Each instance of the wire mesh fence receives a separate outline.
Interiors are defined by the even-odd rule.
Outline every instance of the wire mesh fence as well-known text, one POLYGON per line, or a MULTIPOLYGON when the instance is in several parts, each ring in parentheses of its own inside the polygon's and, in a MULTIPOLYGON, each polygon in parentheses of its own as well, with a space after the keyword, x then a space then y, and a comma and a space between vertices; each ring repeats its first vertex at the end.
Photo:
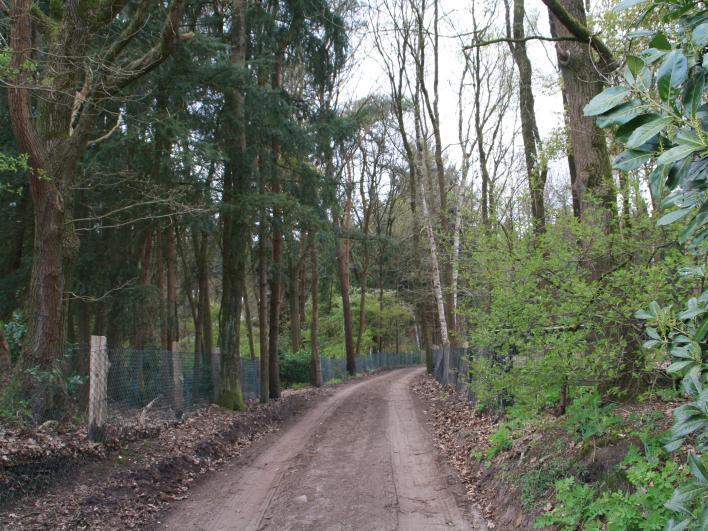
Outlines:
MULTIPOLYGON (((84 369, 88 376, 81 391, 88 416, 89 436, 95 440, 103 439, 107 430, 121 430, 128 426, 141 428, 178 419, 196 408, 207 406, 214 398, 214 382, 218 380, 220 357, 218 353, 205 355, 177 350, 106 348, 105 338, 94 336, 88 353, 75 350, 73 365, 84 369)), ((356 357, 357 373, 368 373, 383 369, 421 364, 421 353, 373 353, 356 357)), ((249 400, 258 399, 260 394, 260 360, 256 358, 240 358, 240 381, 244 399, 249 400)), ((347 379, 346 363, 345 359, 322 357, 321 362, 323 381, 328 382, 347 379)))
POLYGON ((468 401, 472 403, 477 401, 472 385, 475 379, 472 361, 476 358, 485 358, 494 362, 506 369, 510 368, 513 354, 501 355, 489 349, 455 347, 433 348, 433 374, 436 380, 441 384, 450 386, 466 396, 468 401))

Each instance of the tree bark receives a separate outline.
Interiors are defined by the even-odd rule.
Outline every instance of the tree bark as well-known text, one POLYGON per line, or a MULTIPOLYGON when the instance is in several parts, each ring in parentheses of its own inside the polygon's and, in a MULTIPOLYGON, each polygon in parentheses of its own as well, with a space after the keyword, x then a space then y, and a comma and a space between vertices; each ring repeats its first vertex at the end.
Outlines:
MULTIPOLYGON (((229 409, 240 410, 245 408, 240 381, 240 347, 242 304, 245 289, 245 260, 250 229, 245 212, 237 207, 237 202, 248 190, 248 165, 246 161, 246 128, 245 95, 243 86, 235 86, 225 92, 225 107, 230 111, 225 124, 229 160, 224 171, 224 184, 223 199, 224 203, 222 243, 222 300, 220 325, 221 367, 219 382, 219 404, 229 409)), ((231 65, 241 69, 246 68, 247 41, 246 22, 247 0, 232 0, 233 18, 230 36, 232 48, 231 53, 231 65)))
MULTIPOLYGON (((566 107, 575 172, 574 192, 578 199, 581 219, 586 220, 593 217, 592 212, 596 210, 589 200, 590 193, 604 210, 602 222, 607 226, 616 218, 616 194, 611 165, 604 132, 595 124, 595 119, 584 115, 583 108, 589 101, 603 90, 603 78, 595 67, 590 51, 586 44, 570 41, 558 41, 556 45, 557 58, 567 99, 566 107)), ((582 0, 562 0, 558 3, 582 25, 586 25, 585 9, 582 0)), ((574 35, 556 16, 553 11, 549 10, 551 33, 553 37, 566 37, 574 35)))
POLYGON ((531 202, 531 208, 534 232, 539 235, 545 232, 545 216, 544 193, 547 176, 547 165, 544 157, 539 158, 539 152, 541 141, 536 120, 532 82, 532 66, 527 54, 526 45, 524 41, 524 25, 525 15, 524 0, 513 0, 513 22, 509 22, 509 5, 507 0, 505 4, 507 13, 507 36, 517 42, 508 41, 508 43, 519 73, 519 103, 525 159, 531 202))
POLYGON ((350 243, 348 238, 343 238, 342 229, 348 230, 350 226, 352 202, 352 176, 351 171, 349 168, 346 198, 346 202, 343 217, 343 223, 338 220, 335 214, 335 249, 342 301, 346 358, 346 366, 348 374, 352 376, 356 376, 356 365, 353 335, 353 328, 350 298, 350 284, 349 261, 350 243))
POLYGON ((249 299, 247 286, 244 284, 244 290, 243 303, 245 311, 245 316, 248 340, 249 354, 251 359, 255 359, 255 349, 253 333, 253 326, 249 299))
MULTIPOLYGON (((294 256, 297 252, 295 248, 295 244, 291 234, 289 232, 288 273, 289 280, 288 285, 288 298, 290 318, 290 324, 291 346, 293 352, 299 351, 302 345, 301 336, 301 322, 299 293, 299 272, 300 268, 296 263, 294 256)), ((306 247, 305 241, 302 242, 303 248, 306 247)))
MULTIPOLYGON (((259 291, 258 310, 259 330, 260 364, 260 401, 267 404, 269 397, 269 356, 268 325, 267 315, 268 305, 268 282, 266 236, 265 226, 266 222, 265 215, 261 215, 259 233, 259 256, 258 277, 259 291)), ((261 194, 263 194, 263 179, 262 174, 260 178, 261 184, 261 194)))
POLYGON ((311 244, 311 295, 312 309, 310 327, 311 357, 311 384, 316 387, 321 387, 323 383, 322 378, 321 362, 318 341, 319 281, 317 252, 318 254, 318 246, 316 238, 317 232, 310 234, 311 244))

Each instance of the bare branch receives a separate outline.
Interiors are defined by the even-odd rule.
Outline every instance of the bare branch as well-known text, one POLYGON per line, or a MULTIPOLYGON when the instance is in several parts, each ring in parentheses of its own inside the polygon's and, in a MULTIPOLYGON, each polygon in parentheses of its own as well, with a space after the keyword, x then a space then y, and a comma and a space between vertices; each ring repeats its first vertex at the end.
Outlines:
POLYGON ((479 42, 464 46, 462 50, 467 50, 502 43, 510 43, 512 44, 523 43, 534 40, 549 41, 549 42, 564 41, 578 41, 578 37, 550 37, 538 35, 534 35, 518 39, 510 38, 498 38, 479 42))

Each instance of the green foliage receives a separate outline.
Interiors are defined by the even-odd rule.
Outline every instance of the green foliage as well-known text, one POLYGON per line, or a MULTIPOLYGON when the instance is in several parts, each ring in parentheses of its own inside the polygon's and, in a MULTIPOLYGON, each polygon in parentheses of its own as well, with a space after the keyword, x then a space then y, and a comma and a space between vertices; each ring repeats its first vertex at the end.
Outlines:
MULTIPOLYGON (((365 308, 365 325, 360 354, 367 354, 370 350, 377 351, 377 339, 380 334, 383 338, 384 348, 392 348, 395 342, 396 324, 399 328, 399 349, 404 352, 416 350, 412 328, 414 323, 412 308, 402 300, 395 290, 384 290, 383 308, 381 308, 377 293, 371 293, 366 297, 365 308)), ((327 304, 320 302, 320 312, 318 336, 320 350, 323 356, 341 358, 345 357, 344 329, 341 296, 333 296, 330 309, 327 304)), ((356 334, 357 319, 360 301, 358 289, 351 289, 350 296, 353 320, 356 334)), ((303 341, 309 342, 309 329, 303 332, 303 341)), ((308 303, 306 310, 306 321, 310 319, 311 307, 308 303)))
POLYGON ((638 306, 647 305, 658 293, 662 298, 673 299, 690 293, 691 285, 687 278, 668 283, 677 268, 687 267, 691 262, 670 244, 675 233, 657 227, 649 217, 638 213, 631 225, 607 234, 601 227, 561 214, 540 238, 513 232, 487 235, 471 231, 466 236, 475 250, 460 274, 466 278, 468 296, 460 301, 472 331, 470 343, 481 348, 484 354, 473 360, 471 371, 474 376, 471 389, 484 406, 499 407, 501 398, 524 408, 531 414, 558 404, 564 385, 572 397, 579 390, 603 381, 605 394, 623 396, 640 391, 640 380, 655 378, 654 372, 659 362, 655 354, 640 350, 642 337, 633 314, 638 306), (630 385, 609 385, 627 374, 630 385), (657 246, 662 246, 662 260, 653 259, 657 246))
POLYGON ((20 310, 16 310, 9 321, 5 323, 0 322, 0 327, 4 334, 9 346, 13 361, 15 361, 19 356, 23 340, 27 330, 27 323, 24 315, 20 310))
POLYGON ((280 376, 283 386, 288 387, 292 387, 296 384, 304 384, 310 382, 310 353, 304 350, 292 353, 287 353, 281 352, 279 361, 280 367, 280 376))
POLYGON ((511 449, 513 442, 511 429, 507 425, 506 423, 502 423, 499 427, 489 438, 490 447, 487 451, 486 457, 491 460, 498 454, 507 450, 511 449))
POLYGON ((620 418, 614 414, 615 404, 602 404, 602 400, 600 396, 597 392, 587 392, 574 400, 567 408, 566 413, 565 425, 567 430, 572 434, 580 439, 585 440, 605 434, 614 426, 620 422, 620 418))
POLYGON ((485 457, 485 453, 480 450, 475 450, 470 452, 470 458, 476 461, 481 462, 485 457))
POLYGON ((662 460, 657 457, 659 446, 647 448, 646 454, 642 455, 635 447, 630 447, 621 467, 631 488, 629 491, 622 489, 610 491, 584 484, 573 477, 569 477, 556 482, 555 486, 557 505, 552 511, 547 512, 536 520, 535 527, 558 525, 561 530, 572 531, 580 527, 584 529, 631 530, 663 530, 671 518, 671 512, 662 504, 684 475, 677 464, 670 459, 662 460))
POLYGON ((522 491, 522 496, 521 500, 523 507, 528 510, 533 508, 539 500, 543 500, 548 491, 557 481, 567 474, 568 470, 568 464, 558 459, 554 459, 549 463, 545 463, 537 469, 532 470, 523 475, 521 479, 522 491))
MULTIPOLYGON (((642 30, 636 34, 643 40, 644 50, 627 58, 622 87, 609 87, 589 103, 585 110, 588 115, 601 115, 597 123, 604 127, 617 125, 616 137, 629 148, 614 164, 620 169, 635 169, 634 165, 626 167, 620 159, 637 159, 636 167, 651 161, 654 167, 649 177, 651 192, 661 200, 660 208, 666 212, 656 223, 661 226, 681 225, 677 240, 694 258, 696 264, 684 269, 678 274, 702 287, 706 277, 704 264, 708 247, 708 162, 708 106, 705 102, 707 58, 705 51, 708 16, 701 2, 669 1, 654 1, 643 12, 643 18, 650 14, 662 23, 661 31, 642 30)), ((706 526, 705 496, 708 491, 708 479, 702 466, 702 455, 708 441, 708 391, 704 388, 708 375, 708 290, 700 295, 689 298, 681 311, 672 304, 653 302, 635 314, 647 322, 645 348, 667 353, 673 362, 666 368, 669 374, 682 377, 683 389, 690 402, 674 410, 675 422, 666 445, 667 450, 678 450, 689 437, 695 442, 697 453, 688 456, 693 479, 678 489, 666 506, 676 512, 678 518, 667 525, 668 530, 706 526)), ((626 0, 616 7, 620 10, 637 4, 626 0)))

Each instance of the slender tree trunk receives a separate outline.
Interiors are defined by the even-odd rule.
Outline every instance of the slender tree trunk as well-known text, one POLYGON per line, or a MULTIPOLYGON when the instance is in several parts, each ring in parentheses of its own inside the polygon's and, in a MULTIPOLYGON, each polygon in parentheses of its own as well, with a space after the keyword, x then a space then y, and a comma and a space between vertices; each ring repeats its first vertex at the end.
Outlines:
MULTIPOLYGON (((294 241, 289 233, 288 274, 289 279, 288 288, 288 297, 290 320, 291 348, 294 353, 301 349, 301 321, 299 295, 299 277, 298 273, 300 268, 296 266, 295 261, 293 256, 296 252, 294 241)), ((303 249, 307 246, 303 241, 303 249)))
POLYGON ((508 42, 519 73, 519 101, 522 135, 531 202, 531 207, 534 231, 537 235, 545 232, 545 216, 544 193, 547 176, 547 165, 544 158, 539 156, 541 141, 536 120, 532 82, 532 66, 527 54, 526 45, 524 41, 524 25, 525 15, 524 0, 513 0, 513 22, 509 22, 509 4, 506 0, 507 20, 507 37, 512 38, 517 42, 508 42))
POLYGON ((164 273, 164 252, 163 254, 164 240, 162 230, 158 227, 157 232, 156 251, 156 255, 158 294, 158 304, 159 310, 158 312, 160 324, 160 342, 161 350, 165 351, 169 350, 168 343, 169 338, 167 322, 168 322, 167 312, 167 308, 164 273))
POLYGON ((247 287, 244 285, 244 292, 243 303, 245 310, 245 314, 247 331, 249 348, 249 354, 251 359, 255 359, 255 349, 253 333, 253 326, 247 287))
MULTIPOLYGON (((209 287, 209 237, 207 232, 202 232, 199 247, 197 265, 198 274, 199 296, 198 308, 199 322, 201 326, 201 335, 200 333, 202 359, 204 370, 204 374, 208 374, 211 381, 211 360, 213 348, 213 333, 211 315, 211 309, 209 287)), ((195 372, 195 382, 199 383, 201 390, 203 385, 204 376, 195 372)))
POLYGON ((422 179, 420 183, 421 189, 421 204, 423 212, 423 217, 428 237, 430 248, 432 269, 431 273, 433 285, 433 289, 436 301, 441 338, 444 347, 449 346, 449 338, 445 312, 443 294, 440 279, 440 273, 437 247, 428 209, 424 182, 422 179))
POLYGON ((132 370, 137 380, 140 392, 144 392, 143 357, 143 352, 150 340, 151 321, 154 315, 154 309, 151 285, 151 269, 150 264, 152 255, 153 237, 153 230, 150 226, 146 232, 142 247, 138 266, 139 274, 140 298, 137 302, 136 313, 136 325, 134 341, 133 364, 132 370))
POLYGON ((343 224, 338 221, 335 215, 335 248, 341 292, 345 342, 346 360, 346 367, 349 375, 355 376, 356 372, 356 366, 353 335, 353 329, 350 298, 350 275, 349 270, 350 242, 348 238, 343 238, 342 229, 349 230, 351 223, 352 193, 352 178, 351 168, 348 167, 348 173, 347 194, 343 217, 343 224))
MULTIPOLYGON (((268 282, 266 238, 265 226, 266 222, 265 215, 262 215, 260 220, 259 239, 259 265, 258 269, 259 279, 259 297, 258 306, 260 361, 260 401, 267 404, 269 397, 269 352, 268 329, 267 311, 268 307, 268 282)), ((261 175, 261 194, 263 194, 263 178, 261 175)))
MULTIPOLYGON (((281 387, 279 369, 279 343, 281 303, 283 243, 282 226, 282 214, 279 208, 274 209, 272 234, 273 246, 273 273, 271 281, 271 293, 269 322, 269 392, 270 398, 277 399, 281 397, 281 387)), ((278 166, 280 157, 280 144, 277 140, 273 140, 272 181, 271 189, 274 194, 280 194, 281 186, 278 166)), ((276 59, 273 80, 273 88, 277 90, 280 86, 281 80, 281 69, 283 57, 279 54, 276 59)))
POLYGON ((175 237, 175 228, 173 220, 167 228, 167 323, 168 345, 179 341, 177 307, 177 267, 175 237))
MULTIPOLYGON (((229 409, 240 410, 245 407, 240 382, 240 344, 242 305, 245 282, 245 262, 250 228, 246 216, 237 206, 238 201, 248 190, 249 183, 248 164, 246 160, 246 120, 244 87, 236 86, 226 92, 225 105, 231 112, 225 124, 228 140, 229 160, 224 172, 224 183, 223 200, 227 209, 223 216, 222 257, 222 301, 220 327, 221 367, 219 382, 219 404, 229 409)), ((246 68, 247 41, 246 20, 247 0, 232 0, 233 18, 230 36, 232 45, 231 64, 238 68, 246 68)))
POLYGON ((312 310, 310 326, 311 354, 311 384, 316 387, 320 387, 323 383, 322 378, 321 362, 318 341, 318 324, 319 282, 317 252, 318 254, 317 233, 310 234, 311 242, 311 294, 312 310))

